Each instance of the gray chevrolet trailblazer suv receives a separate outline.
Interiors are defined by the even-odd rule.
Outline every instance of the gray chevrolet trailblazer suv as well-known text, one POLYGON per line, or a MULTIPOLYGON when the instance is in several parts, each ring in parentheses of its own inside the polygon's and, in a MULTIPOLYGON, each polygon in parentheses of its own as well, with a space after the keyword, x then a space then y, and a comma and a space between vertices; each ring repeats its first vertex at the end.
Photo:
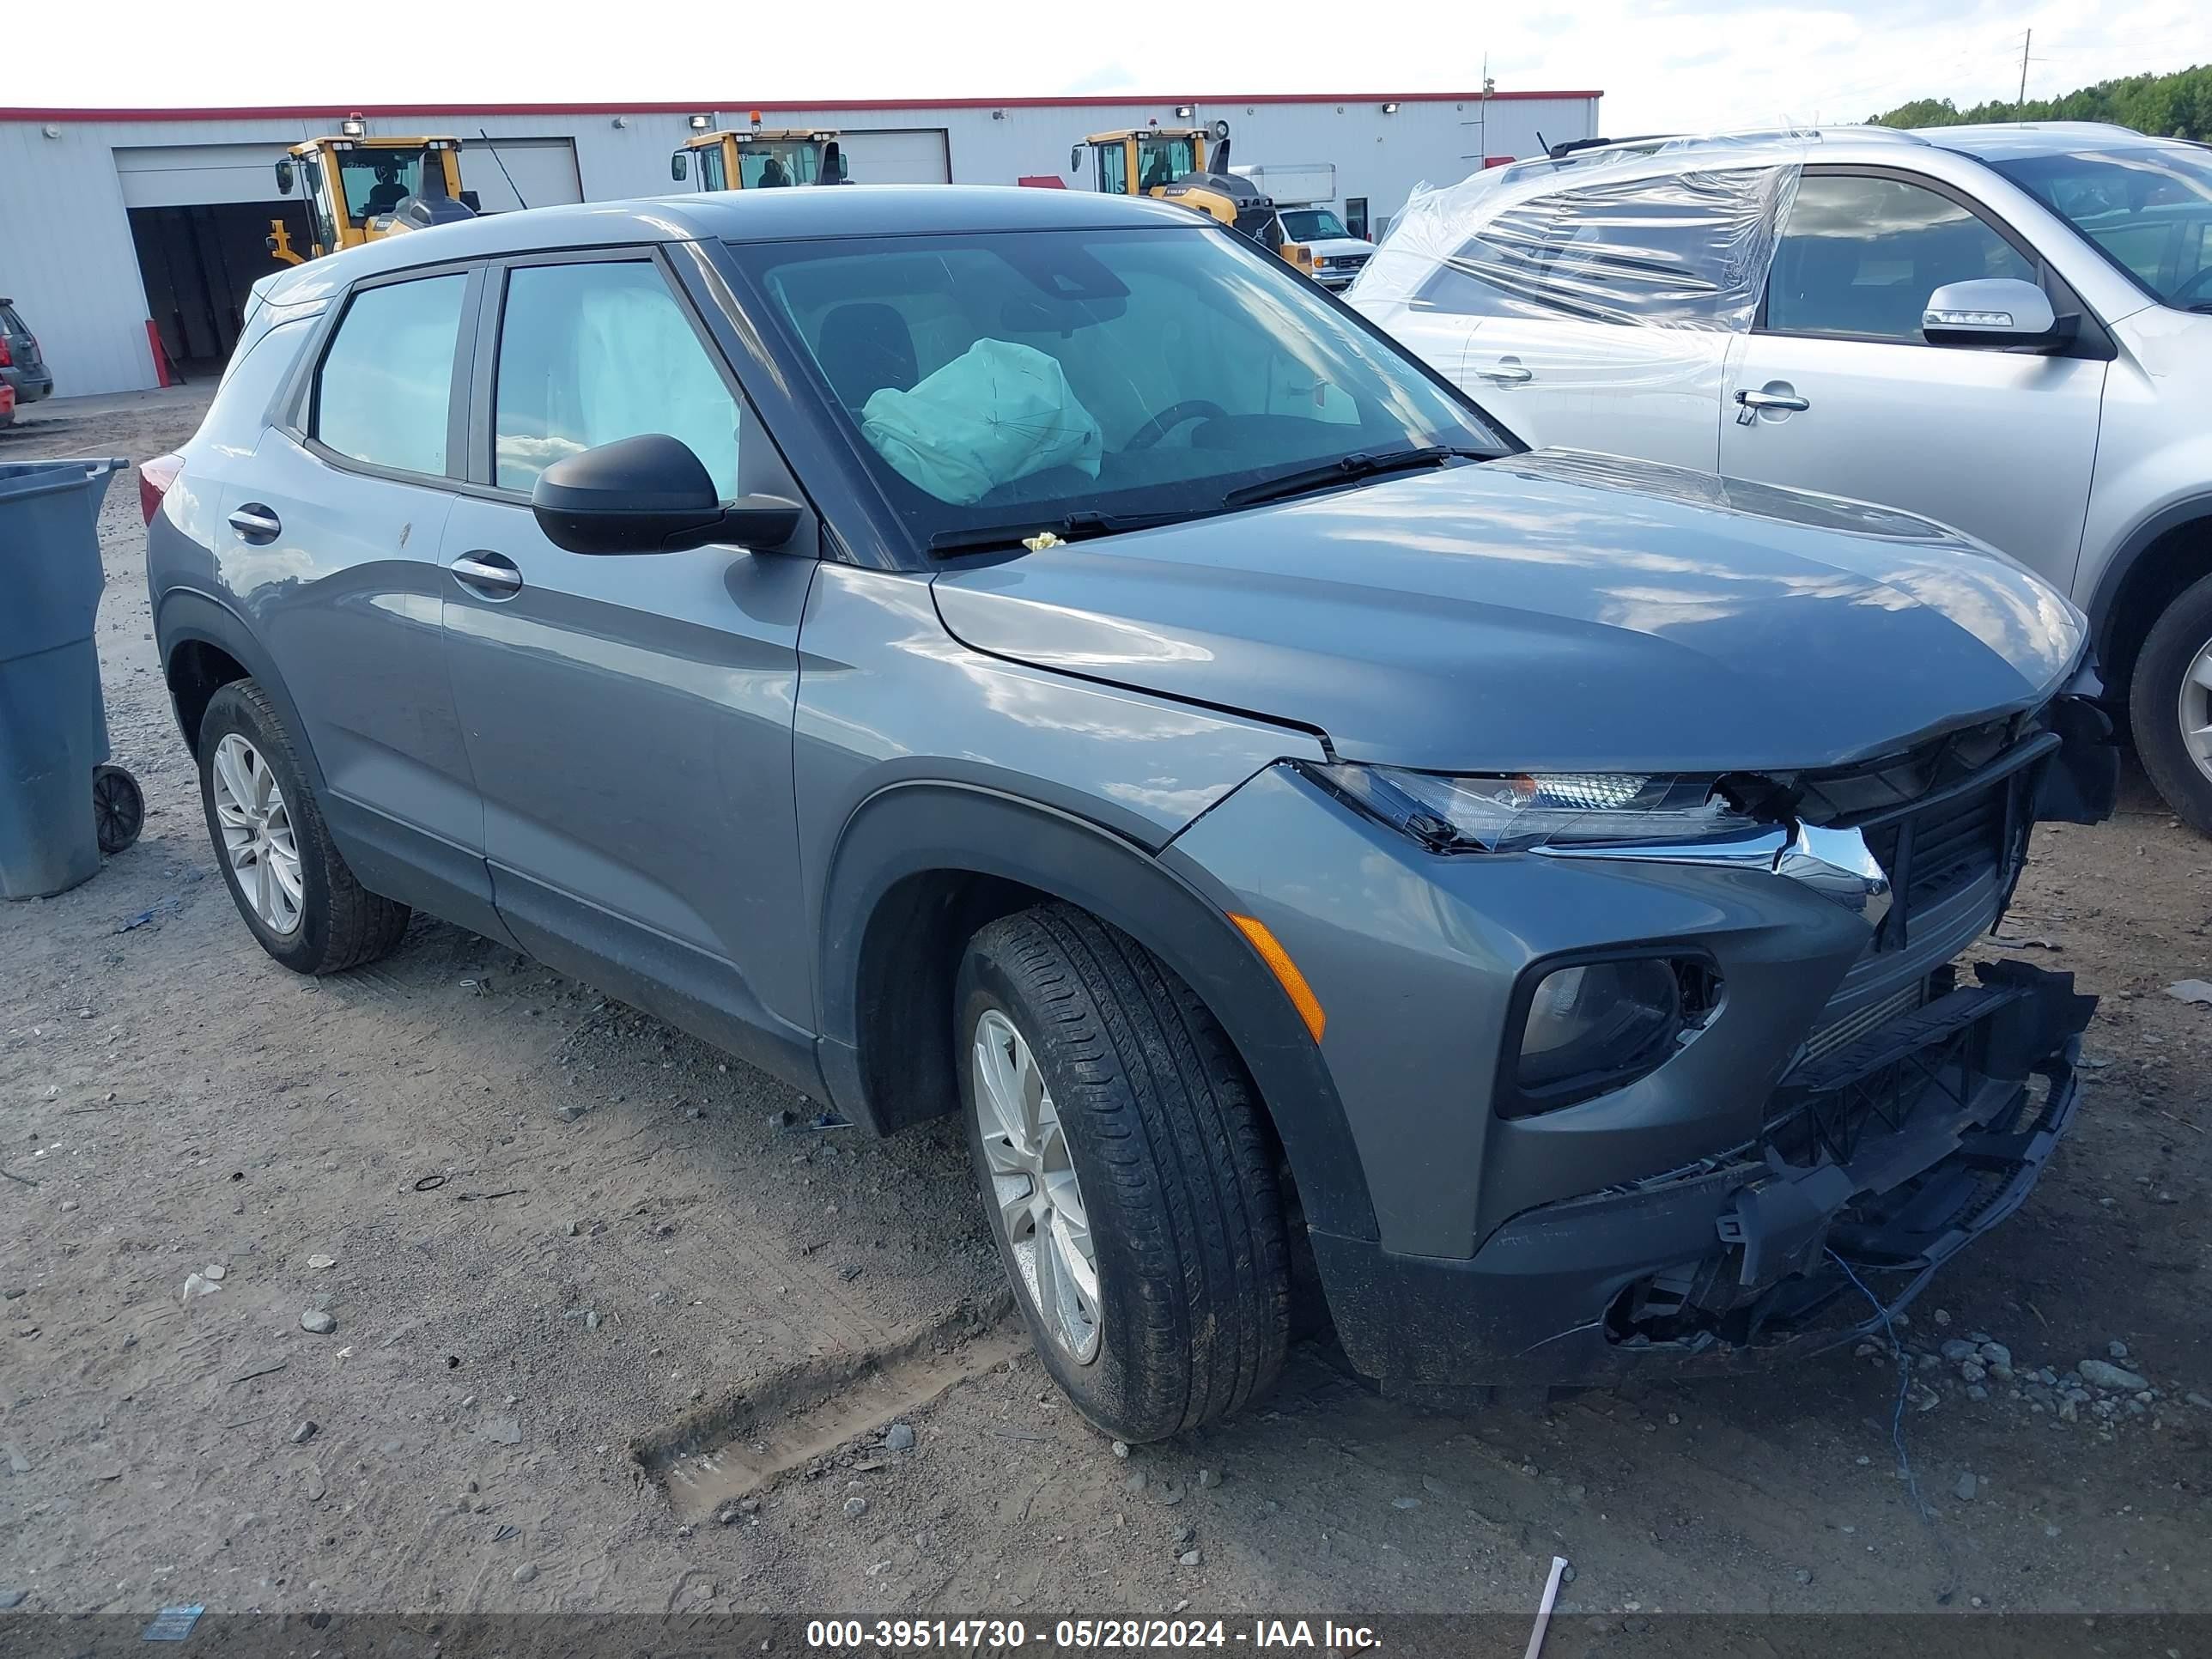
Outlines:
POLYGON ((149 571, 161 653, 224 873, 248 929, 281 964, 324 975, 391 951, 416 908, 511 945, 702 1036, 879 1133, 960 1109, 992 1229, 1047 1364, 1089 1417, 1126 1439, 1161 1437, 1237 1408, 1283 1359, 1294 1236, 1308 1243, 1347 1352, 1395 1385, 1574 1382, 1826 1343, 1912 1297, 1939 1263, 2019 1205, 2077 1109, 2071 1060, 2093 1005, 2058 974, 1952 963, 2005 909, 2038 817, 2090 821, 2110 811, 2115 766, 2078 612, 2021 567, 1917 518, 1669 468, 1521 451, 1449 385, 1281 263, 1174 206, 1063 192, 860 187, 529 211, 404 234, 265 279, 204 428, 149 468, 149 571))

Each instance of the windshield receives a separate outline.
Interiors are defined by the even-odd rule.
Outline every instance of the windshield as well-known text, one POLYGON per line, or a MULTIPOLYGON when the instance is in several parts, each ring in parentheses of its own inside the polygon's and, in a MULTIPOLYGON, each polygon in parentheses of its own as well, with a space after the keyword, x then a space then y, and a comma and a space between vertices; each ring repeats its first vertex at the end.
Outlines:
POLYGON ((2212 310, 2212 151, 2164 147, 2123 151, 2063 152, 1994 162, 1996 169, 2066 219, 2109 259, 2161 303, 2191 310, 2212 310))
POLYGON ((1285 266, 1224 232, 1165 228, 930 235, 876 243, 737 244, 731 250, 810 363, 868 469, 920 543, 1012 523, 1051 526, 1073 515, 1194 516, 1225 509, 1231 492, 1321 464, 1442 447, 1497 454, 1510 448, 1467 404, 1310 288, 1285 266))
POLYGON ((408 197, 416 193, 422 173, 423 152, 388 150, 341 150, 336 155, 347 216, 359 228, 367 217, 391 213, 408 197))
POLYGON ((1301 243, 1328 240, 1350 240, 1351 234, 1334 212, 1328 210, 1285 210, 1280 216, 1289 240, 1301 243))
POLYGON ((820 149, 808 140, 741 142, 737 147, 743 188, 750 189, 813 184, 820 178, 820 149))

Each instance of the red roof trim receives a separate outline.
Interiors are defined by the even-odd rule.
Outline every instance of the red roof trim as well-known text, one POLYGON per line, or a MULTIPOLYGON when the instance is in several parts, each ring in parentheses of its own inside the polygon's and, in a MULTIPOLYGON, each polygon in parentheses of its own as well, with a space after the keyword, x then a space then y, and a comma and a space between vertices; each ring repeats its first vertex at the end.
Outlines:
MULTIPOLYGON (((329 104, 197 108, 65 108, 0 107, 0 122, 137 122, 264 119, 338 119, 355 113, 373 119, 406 115, 471 115, 493 117, 561 114, 589 115, 678 113, 758 109, 764 111, 1054 108, 1191 104, 1206 112, 1220 106, 1243 105, 1476 102, 1482 95, 1473 92, 1421 93, 1370 92, 1152 96, 1147 94, 917 100, 823 99, 819 100, 605 102, 329 104)), ((1493 91, 1490 101, 1598 99, 1600 90, 1493 91)))

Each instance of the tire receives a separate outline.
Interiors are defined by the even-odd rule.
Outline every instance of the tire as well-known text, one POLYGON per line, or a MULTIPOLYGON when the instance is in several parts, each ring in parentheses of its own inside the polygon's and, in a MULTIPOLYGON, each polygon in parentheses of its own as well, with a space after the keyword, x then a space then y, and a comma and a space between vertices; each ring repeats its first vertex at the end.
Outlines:
POLYGON ((1136 942, 1073 907, 1053 903, 995 921, 970 940, 957 980, 955 1033, 964 1119, 990 1224, 1043 1364, 1084 1416, 1106 1432, 1131 1443, 1156 1441, 1232 1413, 1271 1384, 1284 1361, 1290 1310, 1288 1255, 1273 1150, 1251 1084, 1224 1034, 1194 992, 1136 942), (1019 1065, 1024 1049, 1043 1088, 1037 1115, 1057 1116, 1060 1137, 1036 1136, 1044 1179, 1006 1172, 1024 1160, 993 1103, 1019 1065), (1042 1228, 1021 1211, 1024 1191, 1066 1197, 1068 1175, 1091 1255, 1091 1339, 1083 1341, 1082 1275, 1055 1243, 1066 1205, 1042 1228), (1007 1060, 996 1097, 978 1043, 1007 1060), (1074 1312, 1049 1290, 1073 1285, 1074 1312))
MULTIPOLYGON (((286 968, 310 976, 335 974, 383 957, 398 945, 411 915, 408 908, 362 889, 331 840, 290 736, 265 692, 252 679, 222 685, 210 702, 201 721, 198 742, 201 787, 206 823, 220 870, 243 919, 268 955, 286 968), (289 927, 265 918, 227 844, 225 817, 217 803, 221 790, 252 796, 264 781, 260 769, 249 768, 218 785, 218 763, 239 760, 241 750, 224 746, 233 738, 264 768, 275 792, 266 797, 282 814, 286 827, 276 834, 295 854, 298 884, 289 927), (232 787, 240 775, 248 781, 242 790, 232 787)), ((283 862, 265 848, 247 871, 268 870, 283 862)))
POLYGON ((144 811, 143 793, 135 778, 125 768, 101 763, 94 771, 93 797, 96 837, 102 856, 114 857, 135 844, 143 831, 144 811))
POLYGON ((2208 738, 2203 750, 2193 751, 2184 726, 2212 726, 2212 690, 2191 677, 2212 647, 2212 575, 2186 589, 2169 605, 2146 638, 2136 661, 2130 694, 2130 717, 2137 751, 2149 779, 2169 806, 2203 835, 2212 836, 2212 744, 2208 738))

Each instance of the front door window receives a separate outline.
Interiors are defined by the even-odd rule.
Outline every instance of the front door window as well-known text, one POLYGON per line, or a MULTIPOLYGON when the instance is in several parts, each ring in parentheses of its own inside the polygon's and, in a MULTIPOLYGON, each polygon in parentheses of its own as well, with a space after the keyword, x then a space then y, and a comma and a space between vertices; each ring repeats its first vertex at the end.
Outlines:
POLYGON ((1919 344, 1926 302, 1936 287, 1992 276, 2039 282, 2039 268, 1983 220, 1948 196, 1893 177, 1810 174, 1802 178, 1777 249, 1768 289, 1765 328, 1780 333, 1832 335, 1919 344))
POLYGON ((1141 194, 1160 188, 1196 170, 1194 140, 1188 137, 1170 138, 1148 138, 1139 140, 1139 190, 1141 194))
POLYGON ((527 492, 551 463, 621 438, 648 433, 672 434, 692 448, 726 500, 736 495, 738 420, 736 403, 687 317, 655 266, 645 261, 559 264, 518 268, 509 276, 503 316, 494 415, 495 483, 502 489, 527 492))

